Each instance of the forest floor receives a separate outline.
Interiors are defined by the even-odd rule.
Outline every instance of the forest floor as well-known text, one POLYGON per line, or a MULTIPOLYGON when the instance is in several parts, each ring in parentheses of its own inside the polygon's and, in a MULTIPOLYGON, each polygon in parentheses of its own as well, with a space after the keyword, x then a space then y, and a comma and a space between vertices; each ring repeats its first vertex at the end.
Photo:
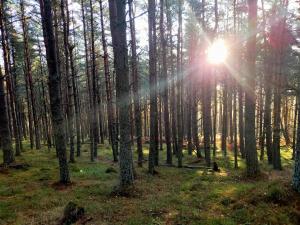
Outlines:
MULTIPOLYGON (((24 169, 0 170, 0 224, 19 225, 34 224, 47 225, 58 224, 62 217, 65 206, 71 201, 85 208, 86 220, 78 224, 87 224, 92 225, 103 224, 130 224, 134 225, 185 224, 209 225, 258 224, 300 224, 300 196, 291 189, 290 185, 293 163, 290 149, 282 149, 282 155, 283 171, 274 171, 266 161, 259 163, 263 174, 255 180, 244 177, 244 170, 245 166, 239 158, 239 169, 235 170, 233 166, 232 152, 225 160, 219 152, 216 159, 222 171, 214 173, 205 169, 192 169, 161 166, 157 168, 158 174, 154 176, 147 174, 147 161, 143 168, 136 168, 137 177, 132 195, 126 197, 116 196, 111 194, 118 182, 118 172, 107 173, 107 168, 114 168, 118 171, 118 164, 111 161, 111 152, 108 146, 104 145, 99 147, 99 157, 97 161, 92 163, 89 160, 88 145, 83 145, 83 157, 76 159, 77 163, 69 165, 73 184, 65 188, 54 185, 58 178, 58 163, 53 149, 49 152, 46 148, 39 150, 26 150, 16 161, 26 163, 30 166, 24 169)), ((184 152, 184 165, 196 160, 195 156, 189 156, 184 152)), ((165 151, 160 152, 162 165, 165 159, 165 151)), ((174 164, 178 163, 174 156, 174 164)), ((200 166, 205 164, 201 161, 200 166)))

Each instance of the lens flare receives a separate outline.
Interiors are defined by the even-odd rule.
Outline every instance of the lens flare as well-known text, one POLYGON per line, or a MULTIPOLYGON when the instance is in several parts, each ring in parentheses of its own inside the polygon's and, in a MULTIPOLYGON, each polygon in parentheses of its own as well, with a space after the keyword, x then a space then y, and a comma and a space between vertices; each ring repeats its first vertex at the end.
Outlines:
POLYGON ((216 40, 212 45, 211 44, 207 51, 207 57, 209 62, 213 64, 217 64, 224 63, 226 60, 228 55, 228 51, 225 41, 221 39, 218 39, 220 40, 216 40))

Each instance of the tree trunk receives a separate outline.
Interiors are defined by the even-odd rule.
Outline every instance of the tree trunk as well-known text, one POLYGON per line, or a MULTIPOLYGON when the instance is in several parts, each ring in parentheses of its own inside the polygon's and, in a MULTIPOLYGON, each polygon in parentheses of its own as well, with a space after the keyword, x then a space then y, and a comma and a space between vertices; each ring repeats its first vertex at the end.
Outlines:
POLYGON ((246 83, 247 85, 245 89, 245 146, 247 146, 246 151, 246 156, 247 176, 256 176, 259 172, 258 161, 257 156, 255 134, 255 92, 256 62, 256 35, 255 35, 257 27, 257 0, 247 0, 248 6, 248 31, 249 35, 247 42, 247 64, 246 83))
POLYGON ((223 96, 223 106, 222 128, 221 146, 222 152, 224 157, 228 156, 227 155, 227 136, 228 130, 227 132, 228 124, 228 113, 227 107, 228 101, 228 78, 227 73, 224 78, 223 96))
POLYGON ((53 32, 52 19, 52 9, 50 0, 40 0, 40 6, 44 39, 46 51, 47 61, 49 76, 49 90, 52 120, 53 127, 55 139, 55 143, 58 155, 60 172, 60 182, 67 185, 70 181, 66 152, 66 146, 64 130, 64 121, 62 112, 61 108, 60 87, 60 76, 58 72, 56 53, 55 41, 53 32))
POLYGON ((72 89, 73 93, 73 99, 75 111, 75 116, 76 136, 76 155, 77 157, 80 156, 81 152, 81 137, 80 122, 79 103, 79 98, 76 81, 76 72, 74 55, 75 41, 75 37, 74 20, 73 23, 73 35, 74 37, 73 44, 69 45, 70 64, 71 70, 72 89))
POLYGON ((170 130, 169 105, 169 98, 168 93, 169 87, 168 83, 167 60, 167 41, 165 37, 164 20, 164 0, 160 0, 160 36, 162 55, 162 85, 162 89, 163 111, 164 121, 165 141, 167 149, 167 161, 166 159, 167 164, 171 165, 172 163, 172 159, 171 138, 170 130))
MULTIPOLYGON (((295 157, 294 172, 292 180, 292 185, 294 189, 298 192, 300 192, 300 107, 297 107, 298 112, 297 121, 297 139, 295 151, 295 157)), ((299 91, 297 94, 297 99, 299 99, 299 91)))
POLYGON ((298 96, 296 96, 295 104, 294 109, 294 115, 293 130, 293 143, 292 148, 293 150, 292 155, 292 159, 296 158, 295 157, 296 145, 297 136, 296 138, 297 132, 296 133, 297 129, 297 125, 298 109, 299 105, 298 100, 298 96))
POLYGON ((171 119, 172 136, 173 154, 177 154, 178 150, 177 142, 178 144, 177 138, 176 119, 176 101, 175 88, 175 84, 174 79, 175 81, 174 61, 173 45, 172 28, 172 22, 170 4, 170 0, 166 0, 166 12, 167 22, 169 37, 169 41, 170 51, 169 49, 170 58, 169 56, 170 61, 169 63, 171 68, 170 72, 171 78, 171 88, 170 95, 171 93, 170 99, 171 119))
POLYGON ((70 73, 70 63, 69 59, 70 55, 69 48, 70 47, 69 40, 69 24, 70 20, 69 18, 68 1, 61 0, 60 6, 61 8, 61 13, 63 25, 63 34, 65 65, 65 74, 67 82, 67 113, 68 129, 68 133, 70 148, 70 162, 73 163, 75 162, 75 158, 74 139, 74 131, 73 126, 74 122, 73 103, 73 93, 72 80, 72 76, 70 73))
POLYGON ((203 80, 203 89, 204 87, 203 94, 203 122, 204 142, 204 148, 206 164, 209 168, 211 164, 210 139, 211 137, 211 76, 212 71, 207 71, 206 69, 204 77, 206 75, 207 75, 203 80))
MULTIPOLYGON (((10 134, 8 121, 7 110, 7 106, 5 97, 4 84, 4 76, 2 75, 1 66, 0 69, 0 115, 1 113, 0 122, 0 131, 1 143, 1 147, 3 151, 3 161, 4 165, 8 165, 13 162, 14 162, 14 155, 13 151, 12 142, 10 134)), ((2 15, 1 15, 0 16, 0 20, 2 20, 2 15)), ((2 2, 0 6, 2 7, 2 2)), ((0 14, 1 14, 3 13, 1 11, 0 14)))
POLYGON ((25 69, 26 77, 28 80, 29 88, 30 92, 31 106, 27 106, 32 108, 32 113, 34 127, 35 139, 36 150, 41 148, 40 139, 40 135, 39 126, 36 109, 35 95, 34 90, 32 75, 31 66, 29 46, 28 39, 28 29, 25 15, 24 14, 24 8, 23 1, 21 1, 22 24, 23 37, 24 43, 25 69))
POLYGON ((91 147, 91 161, 94 161, 94 158, 97 157, 97 153, 98 133, 98 129, 97 108, 98 110, 97 103, 97 92, 96 88, 97 88, 96 67, 95 45, 94 32, 94 24, 93 9, 93 5, 92 0, 89 1, 90 6, 90 10, 91 34, 91 58, 92 56, 91 63, 92 61, 91 70, 91 76, 92 90, 91 113, 92 140, 91 147))
POLYGON ((143 157, 142 141, 142 121, 141 116, 140 101, 139 82, 139 78, 137 64, 137 59, 136 44, 135 25, 135 21, 132 3, 133 3, 133 0, 129 0, 129 11, 130 25, 131 39, 132 61, 132 76, 133 84, 134 102, 134 106, 135 126, 136 138, 138 157, 138 165, 142 167, 142 163, 144 156, 143 157))
POLYGON ((177 44, 177 120, 178 140, 178 151, 177 155, 178 161, 178 167, 181 168, 182 166, 182 158, 183 156, 182 152, 183 142, 183 128, 182 103, 183 105, 182 96, 182 90, 183 92, 182 83, 182 32, 182 12, 183 2, 182 0, 178 0, 178 30, 177 39, 178 37, 177 44))
POLYGON ((4 42, 2 42, 3 49, 5 52, 6 57, 4 60, 5 65, 9 65, 5 67, 6 81, 7 95, 8 100, 7 103, 7 110, 11 113, 12 125, 11 134, 13 133, 14 134, 15 142, 15 155, 18 156, 21 154, 20 150, 20 146, 19 127, 17 123, 17 121, 16 100, 14 85, 14 81, 13 70, 11 64, 11 54, 9 39, 8 34, 9 36, 5 12, 3 15, 3 28, 1 28, 1 31, 4 38, 4 42))
POLYGON ((128 61, 128 57, 126 35, 126 15, 125 11, 126 5, 126 0, 119 1, 113 0, 109 0, 109 4, 110 22, 112 41, 113 45, 114 59, 114 65, 116 72, 116 82, 117 104, 119 112, 120 145, 120 182, 121 188, 128 186, 133 184, 134 177, 133 160, 132 152, 131 148, 130 131, 131 127, 129 109, 130 111, 130 93, 129 80, 128 61))
POLYGON ((109 67, 109 57, 107 49, 107 44, 105 34, 105 30, 103 16, 103 11, 102 0, 99 1, 100 5, 100 14, 101 12, 100 19, 102 31, 101 32, 102 41, 102 45, 104 53, 103 59, 104 61, 104 70, 105 80, 106 90, 107 106, 108 126, 109 136, 112 147, 113 157, 114 162, 118 162, 118 158, 117 139, 116 132, 115 111, 113 107, 112 96, 112 88, 109 67))
POLYGON ((157 58, 156 49, 156 29, 155 16, 156 18, 155 0, 148 0, 148 14, 149 36, 149 66, 150 88, 150 147, 149 152, 148 169, 150 174, 154 174, 155 156, 158 151, 158 121, 157 98, 157 87, 156 64, 156 56, 157 58))
POLYGON ((83 32, 84 39, 85 59, 85 71, 86 75, 87 85, 88 91, 87 89, 89 101, 88 108, 87 116, 89 124, 89 131, 90 147, 90 151, 91 162, 94 158, 93 154, 94 155, 93 151, 94 147, 93 124, 92 121, 92 91, 91 84, 90 73, 89 54, 87 38, 86 29, 86 20, 85 22, 86 16, 85 11, 84 2, 85 1, 81 0, 81 10, 82 14, 83 32))

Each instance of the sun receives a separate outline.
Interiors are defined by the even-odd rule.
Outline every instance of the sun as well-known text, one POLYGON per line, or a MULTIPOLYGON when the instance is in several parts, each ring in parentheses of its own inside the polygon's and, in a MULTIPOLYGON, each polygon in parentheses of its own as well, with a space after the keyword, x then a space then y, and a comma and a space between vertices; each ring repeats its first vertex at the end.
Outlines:
POLYGON ((220 64, 225 62, 227 58, 228 54, 228 50, 226 44, 223 39, 219 39, 215 41, 209 46, 209 47, 207 51, 207 57, 209 62, 213 64, 220 64))

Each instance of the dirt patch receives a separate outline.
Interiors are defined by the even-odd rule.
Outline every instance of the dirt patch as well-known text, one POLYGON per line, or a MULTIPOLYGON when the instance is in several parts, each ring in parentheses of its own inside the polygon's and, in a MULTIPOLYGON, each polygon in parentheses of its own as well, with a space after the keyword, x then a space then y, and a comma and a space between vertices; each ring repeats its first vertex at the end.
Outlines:
POLYGON ((6 171, 5 170, 9 169, 24 170, 28 170, 30 166, 29 164, 25 163, 12 163, 8 165, 1 164, 0 167, 0 171, 2 170, 6 171))
POLYGON ((66 184, 60 182, 56 182, 51 185, 53 189, 57 190, 58 191, 63 191, 71 189, 74 185, 75 187, 75 183, 74 182, 70 182, 66 184))

